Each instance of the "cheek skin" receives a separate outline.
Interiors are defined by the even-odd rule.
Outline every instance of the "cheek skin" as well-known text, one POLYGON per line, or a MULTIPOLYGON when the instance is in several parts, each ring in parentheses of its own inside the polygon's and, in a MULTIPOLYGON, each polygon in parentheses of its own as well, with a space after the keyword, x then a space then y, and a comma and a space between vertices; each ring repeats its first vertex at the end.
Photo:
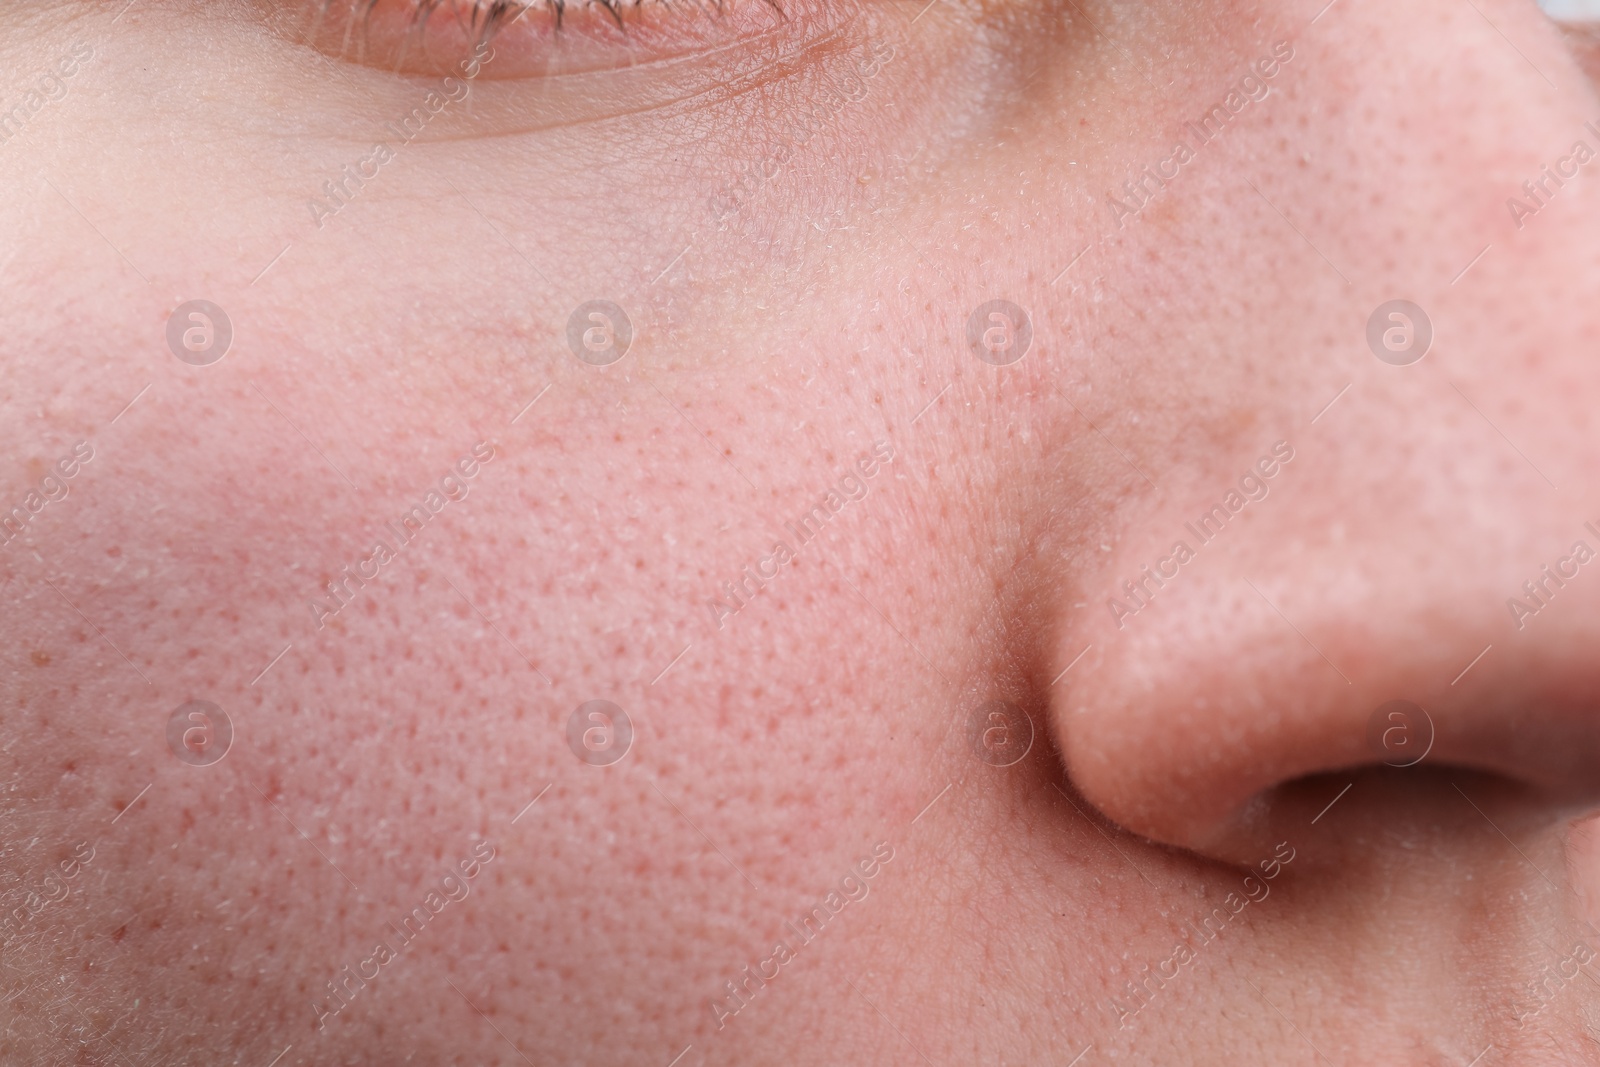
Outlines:
MULTIPOLYGON (((930 699, 900 654, 884 663, 882 624, 852 605, 853 591, 823 574, 818 545, 724 635, 711 630, 701 601, 770 542, 758 519, 728 524, 729 472, 685 418, 725 435, 746 420, 778 426, 799 416, 672 387, 671 400, 575 375, 541 400, 538 420, 508 427, 460 510, 453 504, 321 633, 304 607, 326 573, 365 547, 393 500, 365 489, 335 495, 331 517, 284 523, 282 516, 305 512, 301 487, 340 476, 292 434, 269 403, 243 409, 237 382, 218 377, 190 386, 184 402, 218 420, 200 432, 129 412, 96 456, 108 486, 156 485, 198 546, 260 541, 247 571, 172 588, 136 660, 158 686, 105 741, 81 748, 82 770, 60 807, 129 802, 152 776, 157 783, 103 844, 97 869, 134 870, 181 824, 183 843, 153 879, 84 898, 93 915, 129 925, 116 950, 151 967, 176 952, 177 920, 241 885, 259 885, 269 901, 234 921, 247 939, 293 930, 267 1002, 310 1025, 315 1017, 295 986, 320 983, 371 955, 372 941, 435 885, 428 853, 458 854, 469 830, 503 846, 466 901, 450 906, 322 1038, 330 1049, 371 1049, 370 1004, 426 1003, 444 961, 462 954, 494 960, 463 986, 482 1005, 510 989, 497 1011, 551 1052, 562 1046, 534 1014, 560 990, 528 962, 588 961, 585 983, 631 988, 641 960, 563 918, 574 909, 599 907, 633 925, 654 914, 687 926, 730 907, 726 892, 745 885, 692 828, 712 828, 735 865, 758 884, 820 894, 856 861, 877 826, 858 809, 905 812, 919 799, 894 787, 833 723, 855 701, 883 702, 878 685, 862 686, 874 658, 901 687, 890 706, 903 718, 930 699), (115 753, 159 733, 175 693, 202 691, 228 708, 240 738, 225 767, 191 768, 160 758, 130 768, 115 753), (616 768, 584 767, 565 746, 567 713, 597 695, 623 702, 639 725, 638 749, 616 768), (773 702, 771 692, 805 693, 807 664, 780 656, 793 640, 850 669, 830 683, 826 715, 796 699, 773 702), (183 811, 207 811, 220 781, 211 771, 238 772, 246 809, 186 821, 183 811), (825 768, 842 785, 838 800, 791 804, 825 768), (291 641, 294 648, 260 680, 225 681, 227 663, 250 663, 252 677, 291 641), (293 832, 315 809, 339 810, 310 831, 330 864, 293 832), (665 879, 672 891, 641 913, 634 886, 665 879), (545 902, 508 930, 489 917, 531 899, 545 902), (776 821, 797 852, 788 859, 758 844, 776 821), (713 751, 744 753, 711 777, 693 770, 713 751), (679 636, 700 646, 655 687, 647 685, 680 651, 679 636), (595 447, 585 429, 608 419, 618 440, 595 447), (514 826, 509 822, 545 784, 552 790, 514 826), (560 544, 581 546, 552 567, 547 554, 560 544), (805 753, 773 775, 771 754, 805 753), (664 735, 671 706, 691 710, 664 735)), ((125 568, 96 598, 115 629, 146 612, 137 573, 152 563, 164 536, 132 500, 113 493, 85 497, 80 519, 99 553, 112 545, 125 568)), ((828 459, 869 409, 852 403, 777 454, 745 464, 748 474, 780 488, 793 512, 834 482, 847 459, 828 459)), ((722 973, 745 963, 743 933, 698 938, 658 965, 682 987, 658 1004, 693 1037, 722 973)), ((256 369, 256 387, 305 425, 333 426, 347 409, 337 379, 320 377, 314 356, 278 352, 279 369, 256 369)), ((470 439, 428 433, 362 455, 325 438, 327 459, 364 487, 378 470, 436 470, 459 456, 470 439)), ((115 704, 139 676, 96 675, 87 649, 62 621, 43 635, 54 669, 83 677, 86 693, 115 704)), ((875 555, 858 585, 891 564, 892 463, 872 483, 883 508, 840 517, 875 555)), ((423 1012, 406 1033, 419 1047, 443 1050, 458 1042, 454 1015, 423 1012)), ((372 383, 368 411, 404 411, 411 395, 449 395, 426 382, 372 383)), ((52 699, 45 687, 25 693, 20 733, 48 738, 52 699)), ((432 425, 467 432, 483 410, 476 397, 435 407, 432 425)), ((758 897, 732 904, 742 930, 768 937, 769 907, 758 897)), ((624 1059, 678 1033, 643 1029, 608 1046, 624 1059)), ((881 873, 863 907, 893 900, 881 873)), ((769 1033, 752 1021, 735 1048, 769 1033)), ((243 1012, 240 1034, 265 1024, 243 1012)))

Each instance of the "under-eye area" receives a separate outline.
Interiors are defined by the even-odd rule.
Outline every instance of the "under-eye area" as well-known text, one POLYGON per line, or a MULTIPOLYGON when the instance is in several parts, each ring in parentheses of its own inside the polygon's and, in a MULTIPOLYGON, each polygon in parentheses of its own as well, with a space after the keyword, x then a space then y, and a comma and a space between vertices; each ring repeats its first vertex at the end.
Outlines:
MULTIPOLYGON (((206 16, 242 35, 263 35, 263 43, 315 77, 295 91, 341 102, 341 110, 363 128, 380 116, 395 124, 420 107, 428 112, 428 130, 408 128, 399 141, 424 143, 534 133, 594 122, 652 120, 666 122, 710 111, 749 130, 820 103, 819 78, 847 97, 859 97, 858 80, 874 78, 917 12, 909 0, 827 2, 800 0, 778 7, 769 0, 728 0, 721 4, 652 0, 608 6, 598 0, 560 4, 553 0, 512 8, 386 0, 283 5, 255 0, 256 17, 245 21, 225 9, 206 16)), ((316 127, 321 136, 340 137, 353 132, 349 123, 316 127)), ((930 32, 924 39, 940 48, 941 34, 930 32)), ((398 147, 387 134, 375 142, 398 147)))

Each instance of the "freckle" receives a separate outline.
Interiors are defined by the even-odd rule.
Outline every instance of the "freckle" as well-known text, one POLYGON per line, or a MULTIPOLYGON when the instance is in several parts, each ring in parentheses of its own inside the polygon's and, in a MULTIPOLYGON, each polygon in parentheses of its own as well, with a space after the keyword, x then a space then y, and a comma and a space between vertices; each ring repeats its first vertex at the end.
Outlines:
POLYGON ((30 657, 33 663, 37 666, 47 666, 52 662, 52 658, 47 652, 40 650, 35 650, 30 653, 30 657))

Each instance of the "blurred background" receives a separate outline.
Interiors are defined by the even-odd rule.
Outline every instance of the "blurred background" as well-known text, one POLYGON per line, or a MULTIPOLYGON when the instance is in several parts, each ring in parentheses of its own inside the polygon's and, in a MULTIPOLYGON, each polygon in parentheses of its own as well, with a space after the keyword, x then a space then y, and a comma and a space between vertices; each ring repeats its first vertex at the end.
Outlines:
POLYGON ((1600 21, 1600 0, 1540 0, 1540 6, 1550 16, 1558 19, 1578 21, 1600 21))

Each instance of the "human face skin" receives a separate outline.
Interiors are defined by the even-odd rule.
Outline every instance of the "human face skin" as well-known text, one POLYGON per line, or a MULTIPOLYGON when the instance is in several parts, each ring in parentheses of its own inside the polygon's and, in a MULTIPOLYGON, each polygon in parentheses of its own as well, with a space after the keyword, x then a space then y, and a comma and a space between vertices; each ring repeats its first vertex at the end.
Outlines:
POLYGON ((0 150, 3 509, 22 508, 0 554, 5 593, 0 1063, 345 1064, 1576 1064, 1600 1063, 1594 804, 1600 527, 1595 471, 1597 200, 1575 142, 1600 149, 1600 104, 1559 31, 1525 0, 1135 3, 818 0, 779 22, 756 0, 623 12, 627 41, 575 4, 560 36, 531 11, 478 59, 447 8, 419 47, 382 5, 366 37, 284 2, 22 0, 0 18, 6 108, 22 108, 0 150), (1418 360, 1417 319, 1368 318, 1397 298, 1423 308, 1433 340, 1418 360), (216 318, 172 316, 191 299, 220 307, 233 335, 220 360, 216 318))

